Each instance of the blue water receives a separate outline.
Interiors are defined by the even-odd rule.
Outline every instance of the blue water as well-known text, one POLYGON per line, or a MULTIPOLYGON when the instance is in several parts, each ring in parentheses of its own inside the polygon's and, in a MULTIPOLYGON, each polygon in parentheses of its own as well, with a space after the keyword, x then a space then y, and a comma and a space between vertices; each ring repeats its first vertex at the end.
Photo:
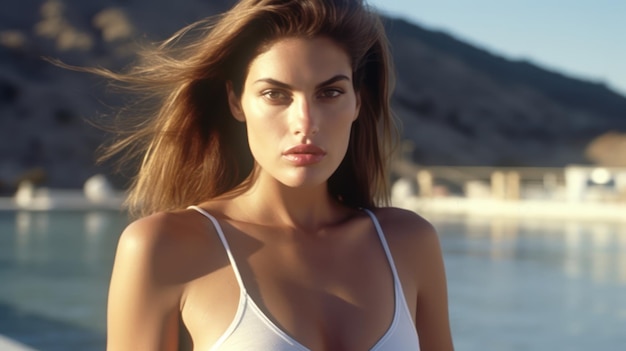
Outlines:
POLYGON ((0 333, 40 350, 104 350, 104 340, 107 289, 117 239, 126 222, 126 215, 115 212, 51 212, 47 213, 13 212, 0 212, 0 333))
MULTIPOLYGON (((626 224, 565 221, 546 221, 427 217, 436 225, 440 234, 449 282, 450 314, 456 351, 561 350, 626 350, 626 224)), ((104 350, 104 342, 107 288, 117 237, 127 222, 125 214, 114 212, 0 212, 0 333, 40 350, 104 350)))
POLYGON ((450 307, 456 350, 577 350, 626 350, 626 224, 553 221, 478 219, 461 219, 457 220, 434 220, 441 234, 448 274, 450 307))

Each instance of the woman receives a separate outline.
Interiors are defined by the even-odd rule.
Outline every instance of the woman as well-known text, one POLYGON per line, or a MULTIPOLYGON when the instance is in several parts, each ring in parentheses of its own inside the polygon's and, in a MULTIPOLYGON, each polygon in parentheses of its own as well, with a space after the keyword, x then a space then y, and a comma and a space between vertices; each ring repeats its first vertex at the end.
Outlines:
POLYGON ((100 73, 144 90, 149 102, 160 102, 154 114, 111 148, 113 154, 132 145, 131 155, 141 155, 142 163, 129 197, 130 206, 143 217, 129 225, 120 238, 110 285, 108 309, 108 350, 178 350, 181 340, 188 339, 195 350, 452 350, 444 269, 436 232, 428 222, 412 212, 376 205, 387 202, 385 163, 392 127, 389 100, 388 48, 378 17, 358 0, 243 0, 216 21, 188 27, 145 57, 145 62, 125 74, 100 73))

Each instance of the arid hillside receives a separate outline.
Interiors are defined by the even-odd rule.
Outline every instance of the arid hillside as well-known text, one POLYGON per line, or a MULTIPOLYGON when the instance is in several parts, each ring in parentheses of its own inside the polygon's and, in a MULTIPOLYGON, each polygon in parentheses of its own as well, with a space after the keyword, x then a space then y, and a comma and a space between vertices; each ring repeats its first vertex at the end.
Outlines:
MULTIPOLYGON (((626 126, 626 98, 609 90, 600 82, 580 81, 536 66, 528 62, 513 62, 471 46, 445 34, 426 30, 405 21, 385 18, 397 72, 397 88, 393 98, 393 107, 402 124, 402 132, 408 157, 419 164, 460 165, 560 166, 571 163, 597 163, 626 164, 624 145, 626 126)), ((94 0, 25 0, 11 4, 11 11, 0 12, 0 193, 11 193, 20 179, 30 178, 49 186, 62 187, 78 187, 93 173, 110 173, 110 166, 94 166, 94 152, 106 137, 104 132, 93 127, 87 120, 100 121, 132 97, 116 95, 109 90, 105 81, 87 74, 68 71, 45 62, 42 57, 56 58, 73 65, 105 67, 114 70, 120 69, 133 60, 138 43, 163 39, 184 25, 228 8, 232 1, 94 0)), ((123 178, 117 178, 117 184, 123 184, 123 178)))

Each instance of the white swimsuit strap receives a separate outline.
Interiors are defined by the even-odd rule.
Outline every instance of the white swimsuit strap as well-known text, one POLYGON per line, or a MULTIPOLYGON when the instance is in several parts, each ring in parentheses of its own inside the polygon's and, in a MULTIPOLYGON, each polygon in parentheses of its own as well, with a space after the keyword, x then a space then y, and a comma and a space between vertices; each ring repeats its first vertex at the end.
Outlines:
POLYGON ((394 283, 397 287, 401 285, 394 261, 390 250, 386 240, 381 226, 377 218, 373 212, 369 209, 363 208, 363 209, 370 217, 374 224, 377 233, 381 242, 391 268, 394 279, 394 283))
POLYGON ((219 223, 216 218, 201 208, 197 206, 190 206, 187 208, 195 210, 206 217, 212 222, 223 245, 228 256, 231 265, 234 272, 240 288, 242 293, 245 293, 246 290, 234 257, 232 254, 231 250, 224 233, 219 223))

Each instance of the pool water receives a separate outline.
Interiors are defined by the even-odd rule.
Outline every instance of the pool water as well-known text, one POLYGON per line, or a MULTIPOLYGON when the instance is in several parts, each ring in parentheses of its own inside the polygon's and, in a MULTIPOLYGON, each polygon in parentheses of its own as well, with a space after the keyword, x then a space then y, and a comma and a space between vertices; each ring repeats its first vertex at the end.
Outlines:
POLYGON ((127 221, 124 213, 112 212, 0 212, 0 333, 11 338, 40 350, 103 350, 106 319, 106 297, 117 238, 127 221))
POLYGON ((566 221, 540 221, 497 219, 465 219, 454 221, 435 221, 441 233, 449 283, 450 310, 456 350, 581 350, 626 350, 626 223, 601 223, 566 221))
MULTIPOLYGON (((447 269, 452 330, 456 351, 493 350, 623 350, 626 346, 626 224, 567 221, 539 221, 486 218, 452 218, 427 215, 439 231, 447 269)), ((117 240, 127 221, 126 214, 112 211, 96 212, 0 212, 0 334, 40 350, 105 350, 106 296, 117 240)))

